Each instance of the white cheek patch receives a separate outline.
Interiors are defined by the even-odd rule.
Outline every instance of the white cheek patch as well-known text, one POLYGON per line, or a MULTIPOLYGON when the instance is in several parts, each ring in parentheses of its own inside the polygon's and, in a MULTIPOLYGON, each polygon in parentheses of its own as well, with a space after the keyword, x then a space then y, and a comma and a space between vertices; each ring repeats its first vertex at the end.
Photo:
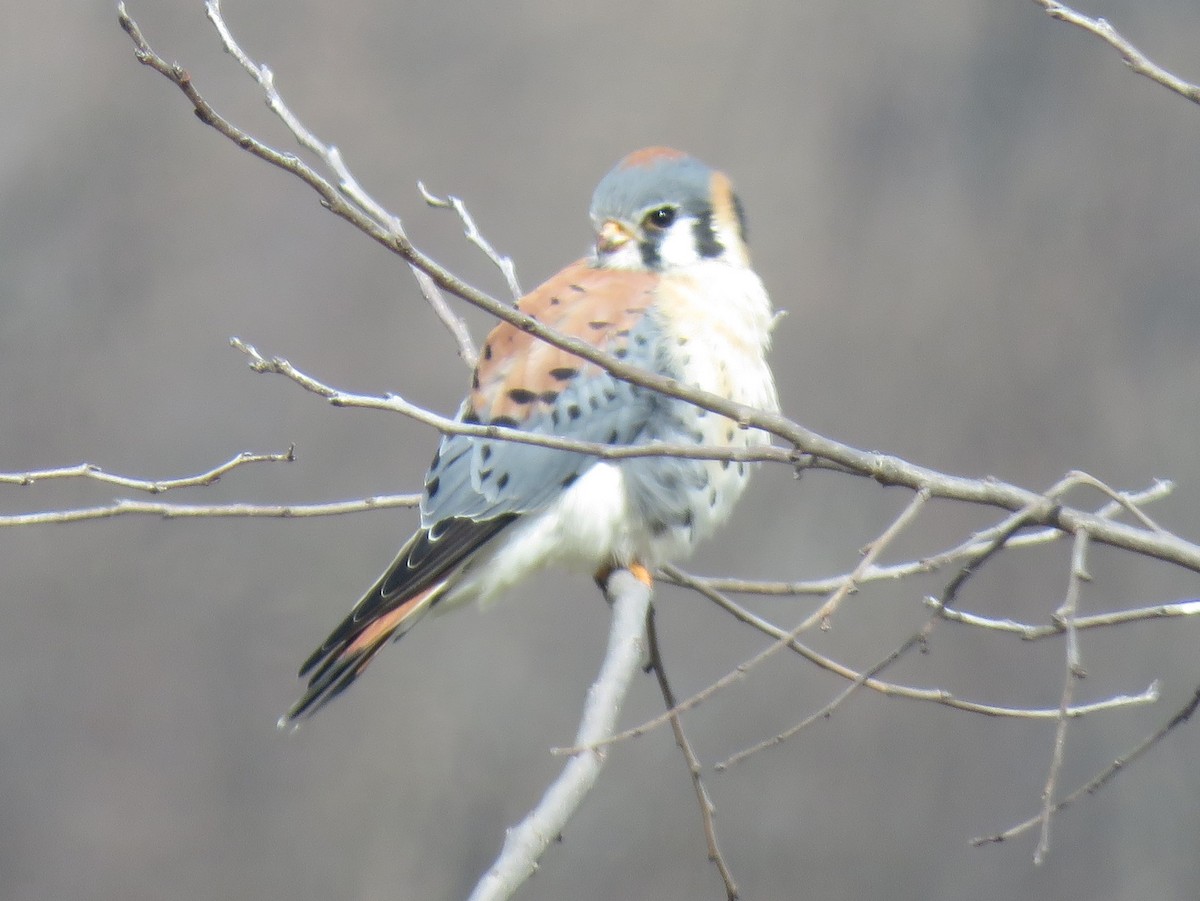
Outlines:
POLYGON ((665 267, 678 267, 692 265, 701 259, 697 249, 694 229, 697 220, 692 217, 679 217, 664 234, 659 245, 659 256, 665 267))

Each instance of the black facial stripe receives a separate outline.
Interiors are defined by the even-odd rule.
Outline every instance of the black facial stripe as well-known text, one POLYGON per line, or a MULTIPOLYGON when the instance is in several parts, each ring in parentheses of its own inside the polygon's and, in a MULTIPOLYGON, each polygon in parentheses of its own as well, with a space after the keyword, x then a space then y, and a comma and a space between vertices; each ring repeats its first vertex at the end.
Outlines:
POLYGON ((733 196, 733 205, 738 225, 739 236, 743 243, 748 243, 748 228, 744 208, 739 197, 735 193, 733 196))
POLYGON ((652 270, 658 270, 661 266, 661 258, 659 250, 659 238, 652 236, 646 240, 641 242, 640 241, 638 246, 643 263, 646 268, 652 270))
POLYGON ((711 209, 706 209, 697 216, 693 225, 693 230, 697 251, 702 258, 713 258, 721 256, 725 249, 719 240, 713 225, 713 213, 711 209))

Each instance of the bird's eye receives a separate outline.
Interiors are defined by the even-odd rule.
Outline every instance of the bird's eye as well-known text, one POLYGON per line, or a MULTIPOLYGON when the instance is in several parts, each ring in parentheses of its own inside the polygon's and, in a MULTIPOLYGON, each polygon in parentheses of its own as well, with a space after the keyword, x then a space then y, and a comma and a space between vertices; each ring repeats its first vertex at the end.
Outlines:
POLYGON ((643 221, 644 225, 655 230, 664 230, 673 224, 677 215, 677 208, 668 205, 660 207, 650 211, 645 217, 643 221))

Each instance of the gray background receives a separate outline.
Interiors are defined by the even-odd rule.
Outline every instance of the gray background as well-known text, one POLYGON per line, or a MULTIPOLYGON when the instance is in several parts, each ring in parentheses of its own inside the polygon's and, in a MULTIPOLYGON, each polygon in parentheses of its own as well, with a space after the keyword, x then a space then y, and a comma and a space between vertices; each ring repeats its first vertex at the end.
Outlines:
MULTIPOLYGON (((499 294, 503 288, 446 215, 423 209, 413 183, 461 195, 530 287, 587 248, 586 204, 595 181, 623 152, 652 142, 680 145, 732 173, 748 209, 756 265, 786 317, 773 352, 785 411, 819 432, 950 471, 1043 487, 1075 467, 1127 488, 1167 475, 1180 487, 1151 512, 1170 528, 1200 537, 1197 316, 1200 110, 1129 72, 1111 50, 1020 0, 848 4, 843 2, 331 3, 228 0, 226 12, 248 51, 271 64, 289 101, 438 259, 499 294)), ((7 899, 452 898, 463 896, 559 765, 546 748, 568 741, 606 637, 607 610, 587 579, 545 575, 495 610, 435 620, 383 657, 359 686, 294 736, 277 733, 273 721, 299 691, 293 670, 389 559, 414 522, 405 510, 302 522, 122 520, 0 534, 0 896, 7 899)), ((243 471, 177 500, 319 501, 414 489, 435 437, 396 416, 333 409, 281 379, 253 376, 225 342, 235 333, 348 390, 399 393, 448 413, 467 377, 400 261, 320 209, 311 192, 200 126, 175 88, 135 62, 110 4, 56 1, 10 9, 0 41, 0 471, 91 461, 116 471, 161 478, 201 471, 240 450, 298 449, 298 464, 243 471)), ((1033 837, 976 850, 965 841, 1033 814, 1052 750, 1050 725, 995 721, 865 694, 799 738, 710 781, 725 851, 748 899, 1195 899, 1200 891, 1200 782, 1194 725, 1185 726, 1102 793, 1056 820, 1049 861, 1033 866, 1033 837)), ((667 731, 615 748, 601 782, 522 898, 719 898, 686 772, 667 731)), ((692 561, 698 572, 800 579, 843 572, 907 498, 855 480, 764 470, 731 527, 692 561)), ((1061 785, 1073 788, 1169 716, 1195 686, 1195 624, 1179 620, 1085 636, 1084 701, 1165 681, 1159 707, 1090 718, 1071 728, 1061 785)), ((946 626, 893 676, 998 704, 1056 705, 1062 676, 1062 643, 1029 644, 946 626)), ((760 669, 688 718, 697 750, 710 762, 805 717, 841 685, 793 658, 760 669)), ((220 50, 197 2, 139 1, 130 6, 158 51, 187 65, 210 100, 257 134, 291 148, 252 84, 220 50)), ((679 693, 695 690, 764 644, 701 600, 666 587, 658 595, 667 658, 679 693)), ((869 664, 921 624, 924 582, 864 590, 813 643, 855 665, 869 664)), ((968 609, 1045 621, 1066 588, 1065 547, 1014 556, 987 569, 962 601, 968 609)), ((1162 63, 1197 80, 1200 14, 1186 1, 1089 2, 1088 11, 1107 16, 1162 63)), ((1085 612, 1196 595, 1197 579, 1097 549, 1085 612)), ((940 503, 887 559, 933 551, 990 518, 940 503)), ((104 502, 125 491, 82 483, 2 489, 8 512, 104 502)), ((638 680, 624 720, 631 724, 661 708, 651 679, 638 680)), ((775 600, 754 605, 782 623, 796 622, 812 601, 775 600)))

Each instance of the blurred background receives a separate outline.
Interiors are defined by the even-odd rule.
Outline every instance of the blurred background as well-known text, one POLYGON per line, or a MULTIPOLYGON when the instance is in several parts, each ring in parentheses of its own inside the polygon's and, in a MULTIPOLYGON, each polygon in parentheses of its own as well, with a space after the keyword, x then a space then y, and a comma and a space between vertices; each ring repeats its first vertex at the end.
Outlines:
MULTIPOLYGON (((504 285, 447 214, 425 209, 414 186, 460 195, 530 288, 588 247, 587 203, 596 180, 626 151, 654 142, 681 146, 732 174, 748 211, 755 264, 783 311, 773 354, 785 412, 828 436, 952 472, 1044 488, 1075 467, 1126 489, 1169 476, 1179 487, 1149 512, 1167 527, 1200 539, 1200 253, 1200 109, 1129 71, 1111 49, 1022 0, 848 4, 840 2, 393 3, 226 0, 225 14, 250 55, 273 66, 283 95, 436 259, 500 296, 504 285)), ((607 609, 588 579, 547 574, 493 609, 427 621, 345 696, 294 735, 277 733, 274 720, 300 692, 294 670, 386 564, 416 519, 407 509, 303 521, 123 519, 0 533, 0 897, 7 899, 462 898, 562 763, 546 750, 568 742, 607 638, 607 609)), ((416 490, 436 436, 394 415, 334 409, 280 378, 254 376, 226 342, 235 334, 343 389, 403 396, 451 413, 468 377, 402 262, 320 208, 312 192, 201 126, 176 88, 136 62, 111 4, 49 0, 11 22, 0 37, 0 472, 90 462, 116 472, 158 479, 201 472, 240 451, 298 451, 295 465, 246 468, 175 501, 313 502, 416 490)), ((864 693, 797 738, 709 780, 722 845, 746 899, 1194 899, 1200 889, 1200 781, 1194 724, 1185 725, 1103 791, 1055 819, 1048 861, 1033 866, 1034 835, 979 849, 966 842, 1035 814, 1052 752, 1053 724, 992 720, 864 693)), ((520 898, 721 898, 686 769, 666 729, 614 748, 600 783, 520 898)), ((764 469, 732 525, 689 563, 696 573, 794 579, 844 573, 908 497, 858 480, 764 469)), ((1195 688, 1197 623, 1176 619, 1084 635, 1081 702, 1163 683, 1161 704, 1073 722, 1059 786, 1072 790, 1168 718, 1195 688)), ((1001 705, 1056 706, 1063 678, 1062 642, 1032 643, 941 624, 927 650, 890 671, 895 679, 1001 705)), ((782 730, 825 704, 843 684, 797 659, 778 658, 693 712, 686 725, 706 763, 782 730)), ((199 2, 133 0, 128 7, 160 54, 185 65, 216 108, 278 147, 293 149, 252 82, 222 51, 199 2)), ((664 586, 656 599, 669 671, 682 697, 766 644, 698 597, 664 586)), ((812 644, 856 667, 871 664, 922 624, 929 580, 864 589, 812 644)), ((963 607, 1045 623, 1067 589, 1067 545, 998 559, 968 586, 963 607)), ((1185 0, 1087 0, 1157 61, 1195 82, 1200 14, 1185 0)), ((1196 596, 1200 578, 1096 547, 1083 613, 1196 596)), ((932 553, 996 517, 936 503, 885 559, 932 553)), ((129 491, 82 482, 0 488, 0 510, 16 512, 104 503, 129 491)), ((623 720, 630 725, 662 709, 652 678, 638 679, 623 720)), ((799 622, 813 599, 751 601, 780 624, 799 622)), ((489 323, 468 310, 477 337, 489 323)))

